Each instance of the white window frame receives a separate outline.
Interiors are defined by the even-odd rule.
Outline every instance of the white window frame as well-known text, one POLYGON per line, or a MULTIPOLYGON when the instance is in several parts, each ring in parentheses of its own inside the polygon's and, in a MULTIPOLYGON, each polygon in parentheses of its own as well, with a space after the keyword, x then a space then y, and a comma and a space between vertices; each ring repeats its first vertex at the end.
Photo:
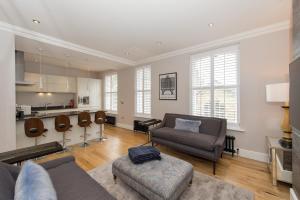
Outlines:
MULTIPOLYGON (((152 100, 151 103, 150 114, 148 114, 144 113, 144 93, 146 92, 150 92, 150 99, 152 99, 152 78, 151 73, 152 75, 151 65, 144 65, 146 66, 137 67, 135 70, 135 85, 134 83, 135 91, 135 116, 138 117, 147 118, 151 118, 152 112, 152 100), (144 87, 144 77, 143 78, 142 84, 143 84, 142 90, 137 90, 137 71, 141 69, 145 70, 144 69, 146 68, 150 68, 150 90, 145 90, 144 87), (142 102, 143 106, 142 107, 143 111, 142 113, 138 113, 137 110, 137 92, 143 92, 143 100, 142 102)), ((144 73, 143 72, 143 77, 144 75, 144 73)))
POLYGON ((117 114, 118 112, 118 75, 115 71, 114 73, 105 74, 104 81, 104 109, 109 112, 107 113, 117 114), (112 77, 113 75, 117 75, 117 90, 116 92, 112 92, 112 77), (116 94, 117 98, 117 105, 116 110, 112 110, 112 103, 113 103, 112 101, 113 97, 112 99, 112 94, 116 94), (110 77, 110 92, 106 92, 106 77, 110 77), (110 94, 110 109, 107 109, 106 106, 106 98, 107 94, 110 94))
POLYGON ((215 113, 214 112, 214 90, 220 88, 224 89, 229 88, 236 88, 237 90, 237 123, 227 123, 227 129, 243 132, 244 130, 240 128, 240 111, 241 113, 240 106, 240 50, 239 45, 233 45, 231 46, 217 49, 198 54, 197 54, 190 56, 190 73, 189 71, 190 79, 190 113, 192 116, 193 112, 193 99, 192 94, 194 89, 197 89, 192 87, 192 60, 196 59, 197 58, 201 58, 207 56, 211 56, 211 57, 215 54, 219 53, 226 52, 233 50, 237 51, 237 83, 236 87, 230 86, 214 86, 214 62, 212 58, 211 61, 211 82, 210 87, 199 87, 198 89, 210 89, 211 93, 211 102, 212 100, 211 107, 211 114, 215 113))

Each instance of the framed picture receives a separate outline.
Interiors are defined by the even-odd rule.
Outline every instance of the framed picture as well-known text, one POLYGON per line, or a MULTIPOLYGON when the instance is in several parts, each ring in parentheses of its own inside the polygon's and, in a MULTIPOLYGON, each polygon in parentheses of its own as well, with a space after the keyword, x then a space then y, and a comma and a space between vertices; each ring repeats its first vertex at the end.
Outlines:
POLYGON ((173 73, 160 74, 159 76, 159 99, 162 100, 177 100, 177 72, 175 72, 173 73))

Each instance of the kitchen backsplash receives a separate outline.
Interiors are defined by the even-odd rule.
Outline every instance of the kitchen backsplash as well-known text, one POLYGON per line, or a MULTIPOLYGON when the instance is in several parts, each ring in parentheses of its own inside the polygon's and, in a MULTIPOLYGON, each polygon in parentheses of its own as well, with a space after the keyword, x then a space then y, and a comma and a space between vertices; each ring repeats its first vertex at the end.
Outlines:
POLYGON ((68 105, 70 100, 73 99, 75 100, 75 94, 63 93, 53 93, 49 94, 45 93, 25 92, 17 92, 16 95, 16 104, 21 105, 41 106, 45 105, 50 103, 50 106, 59 105, 68 105))

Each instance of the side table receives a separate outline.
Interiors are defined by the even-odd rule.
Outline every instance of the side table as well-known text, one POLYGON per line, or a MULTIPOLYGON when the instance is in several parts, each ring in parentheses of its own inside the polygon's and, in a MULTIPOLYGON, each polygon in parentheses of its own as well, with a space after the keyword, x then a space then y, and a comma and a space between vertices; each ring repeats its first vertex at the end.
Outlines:
POLYGON ((272 184, 276 186, 278 180, 284 182, 291 183, 292 175, 292 168, 291 157, 292 149, 283 148, 279 143, 280 138, 267 136, 266 141, 267 141, 267 145, 269 152, 268 168, 269 168, 272 178, 272 184))

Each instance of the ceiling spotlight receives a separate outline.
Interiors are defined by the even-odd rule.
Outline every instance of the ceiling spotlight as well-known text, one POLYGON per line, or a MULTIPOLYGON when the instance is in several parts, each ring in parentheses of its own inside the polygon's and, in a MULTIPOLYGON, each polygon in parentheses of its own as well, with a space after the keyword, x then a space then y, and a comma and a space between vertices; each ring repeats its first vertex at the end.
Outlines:
POLYGON ((162 43, 161 41, 157 41, 156 43, 159 47, 160 45, 161 47, 162 43))
POLYGON ((214 27, 214 23, 210 23, 207 25, 211 28, 214 27))
POLYGON ((32 19, 32 22, 36 24, 40 24, 40 21, 35 19, 32 19))

